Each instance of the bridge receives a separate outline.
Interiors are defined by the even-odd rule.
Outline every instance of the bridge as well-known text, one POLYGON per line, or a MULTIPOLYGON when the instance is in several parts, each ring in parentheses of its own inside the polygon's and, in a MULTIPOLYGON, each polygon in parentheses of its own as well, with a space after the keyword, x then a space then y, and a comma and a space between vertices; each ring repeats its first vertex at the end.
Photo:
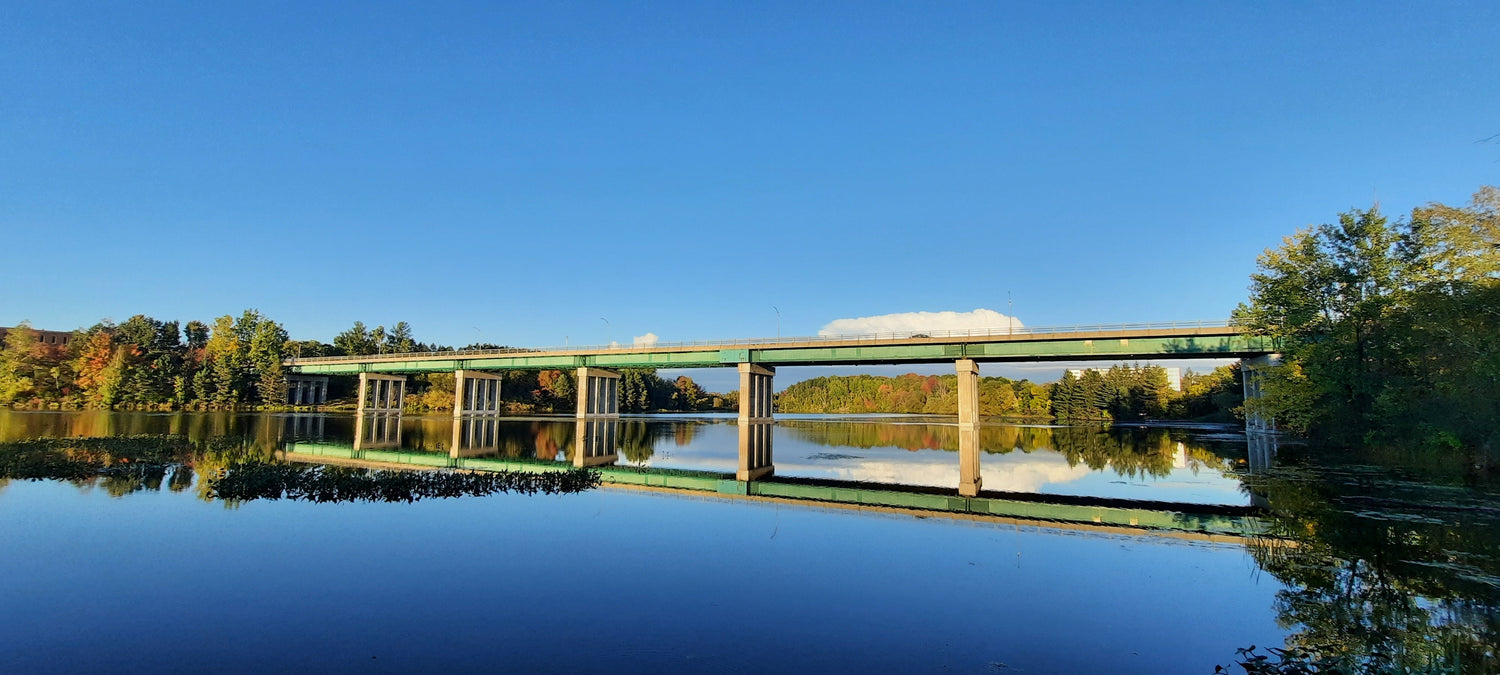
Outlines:
MULTIPOLYGON (((771 474, 771 430, 775 367, 804 366, 953 363, 958 377, 958 418, 961 442, 961 495, 978 494, 979 362, 1019 362, 1239 358, 1246 367, 1245 390, 1247 397, 1260 394, 1255 368, 1269 363, 1278 347, 1269 337, 1247 335, 1228 320, 1153 323, 1080 325, 1063 327, 915 332, 855 335, 529 349, 517 348, 286 359, 292 403, 302 403, 309 393, 314 404, 325 398, 328 375, 358 375, 358 412, 399 413, 407 375, 449 371, 456 375, 454 417, 499 415, 501 372, 508 370, 575 370, 578 395, 576 415, 580 422, 619 419, 619 369, 733 367, 739 370, 740 481, 752 481, 771 474)), ((1247 430, 1266 429, 1272 422, 1251 417, 1247 430)), ((596 462, 609 464, 614 455, 601 452, 596 462)))

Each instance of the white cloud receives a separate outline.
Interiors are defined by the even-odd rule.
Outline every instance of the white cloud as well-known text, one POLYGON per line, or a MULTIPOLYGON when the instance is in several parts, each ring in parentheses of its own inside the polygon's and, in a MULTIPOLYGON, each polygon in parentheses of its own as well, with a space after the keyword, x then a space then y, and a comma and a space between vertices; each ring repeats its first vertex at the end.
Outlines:
POLYGON ((633 347, 644 347, 648 348, 656 345, 660 337, 653 333, 647 333, 643 335, 633 337, 633 347))
POLYGON ((992 310, 980 308, 969 312, 911 312, 847 319, 837 319, 824 326, 819 332, 820 336, 878 333, 919 333, 935 331, 985 329, 1002 331, 1008 328, 1017 330, 1024 327, 1021 321, 992 310))

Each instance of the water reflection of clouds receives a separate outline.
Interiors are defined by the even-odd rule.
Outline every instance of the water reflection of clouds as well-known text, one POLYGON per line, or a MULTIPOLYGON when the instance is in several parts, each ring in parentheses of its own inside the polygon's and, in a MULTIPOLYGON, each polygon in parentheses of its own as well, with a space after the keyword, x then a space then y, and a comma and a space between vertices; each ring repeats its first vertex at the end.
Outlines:
MULTIPOLYGON (((940 457, 915 461, 866 460, 852 466, 846 465, 832 467, 791 463, 776 465, 785 474, 819 473, 842 479, 854 481, 939 486, 956 486, 959 480, 959 467, 956 454, 946 453, 940 457)), ((1002 456, 986 456, 981 459, 981 473, 984 483, 984 489, 1015 492, 1039 492, 1049 485, 1077 480, 1091 472, 1086 466, 1068 466, 1066 459, 1057 455, 1025 455, 1016 457, 1002 456)))

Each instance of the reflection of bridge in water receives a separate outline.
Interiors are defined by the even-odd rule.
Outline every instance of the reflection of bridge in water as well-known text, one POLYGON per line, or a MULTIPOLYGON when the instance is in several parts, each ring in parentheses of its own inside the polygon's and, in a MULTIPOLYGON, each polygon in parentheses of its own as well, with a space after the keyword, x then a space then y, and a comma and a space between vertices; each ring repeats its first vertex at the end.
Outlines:
MULTIPOLYGON (((589 467, 597 471, 606 485, 758 500, 778 500, 846 508, 907 511, 911 513, 985 519, 1012 519, 1237 536, 1258 533, 1259 525, 1254 507, 988 492, 978 490, 979 442, 977 429, 959 430, 961 487, 956 495, 952 488, 783 477, 775 477, 770 439, 772 424, 739 425, 739 458, 736 473, 618 465, 626 422, 615 419, 575 419, 553 454, 538 452, 536 457, 506 456, 500 418, 493 416, 451 418, 451 435, 433 451, 404 449, 400 414, 369 414, 357 416, 353 442, 302 436, 285 441, 281 454, 287 461, 355 466, 376 469, 406 469, 539 472, 589 467)), ((1251 454, 1268 458, 1275 449, 1264 447, 1251 454)), ((307 423, 290 418, 288 424, 301 427, 307 423)))
MULTIPOLYGON (((285 363, 292 379, 357 374, 360 413, 399 413, 408 373, 452 372, 455 376, 455 418, 498 416, 503 370, 576 369, 578 438, 587 441, 575 461, 580 466, 612 463, 617 454, 607 450, 615 427, 582 423, 619 419, 619 373, 612 369, 636 367, 663 368, 736 367, 739 373, 740 451, 736 479, 748 483, 773 475, 772 448, 775 368, 780 365, 849 365, 953 362, 958 378, 959 494, 973 498, 982 488, 979 466, 981 427, 978 363, 982 361, 1048 361, 1213 358, 1240 358, 1246 370, 1245 391, 1251 397, 1260 392, 1257 368, 1271 363, 1275 345, 1267 338, 1247 335, 1225 321, 989 331, 951 331, 916 334, 853 336, 552 349, 502 349, 290 359, 285 363)), ((1246 430, 1264 430, 1270 422, 1252 416, 1246 430)))

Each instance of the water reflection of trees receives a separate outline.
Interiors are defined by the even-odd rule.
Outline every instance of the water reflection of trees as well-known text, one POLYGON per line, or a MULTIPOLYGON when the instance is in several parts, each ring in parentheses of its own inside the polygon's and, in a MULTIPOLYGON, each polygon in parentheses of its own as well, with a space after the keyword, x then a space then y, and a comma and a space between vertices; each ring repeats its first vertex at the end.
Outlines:
MULTIPOLYGON (((1054 451, 1063 455, 1071 466, 1082 464, 1096 471, 1108 469, 1127 477, 1160 477, 1168 475, 1175 468, 1228 470, 1232 460, 1194 438, 1185 430, 1149 427, 1091 426, 1052 427, 1005 425, 989 425, 980 428, 980 443, 983 451, 992 455, 1016 452, 1054 451)), ((782 421, 778 426, 809 442, 830 446, 862 448, 891 447, 909 450, 933 450, 956 451, 960 448, 958 427, 950 425, 911 423, 879 423, 813 420, 782 421)))
POLYGON ((1308 660, 1326 659, 1338 664, 1339 672, 1500 673, 1496 645, 1500 643, 1500 498, 1493 494, 1431 484, 1424 480, 1396 477, 1389 468, 1283 466, 1268 474, 1246 477, 1247 485, 1267 500, 1271 533, 1295 545, 1268 538, 1250 547, 1259 566, 1287 586, 1277 596, 1276 607, 1282 627, 1293 630, 1286 644, 1306 654, 1308 660))

